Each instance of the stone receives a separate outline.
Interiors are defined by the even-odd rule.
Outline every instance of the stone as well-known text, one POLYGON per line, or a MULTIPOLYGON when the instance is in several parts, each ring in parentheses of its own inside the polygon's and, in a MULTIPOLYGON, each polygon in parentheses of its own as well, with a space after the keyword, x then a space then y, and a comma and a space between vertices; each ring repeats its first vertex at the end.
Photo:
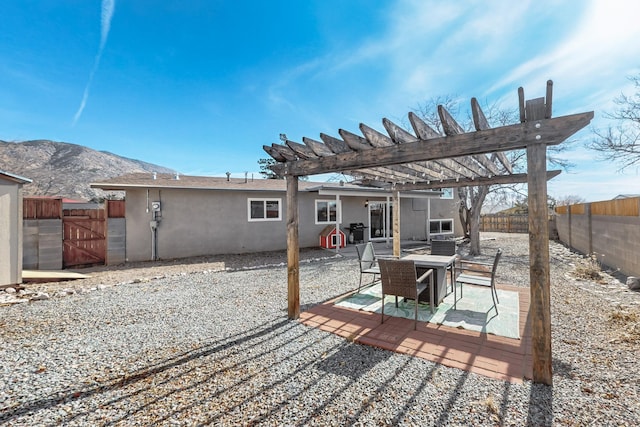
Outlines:
POLYGON ((5 292, 11 294, 15 294, 17 292, 15 288, 11 287, 9 287, 5 289, 5 292))
POLYGON ((38 292, 30 298, 33 301, 49 300, 50 298, 49 294, 44 292, 38 292))
POLYGON ((640 279, 639 277, 629 276, 626 281, 626 284, 630 290, 640 290, 640 279))
POLYGON ((22 290, 18 291, 18 296, 25 297, 29 297, 36 294, 36 292, 31 290, 22 290))

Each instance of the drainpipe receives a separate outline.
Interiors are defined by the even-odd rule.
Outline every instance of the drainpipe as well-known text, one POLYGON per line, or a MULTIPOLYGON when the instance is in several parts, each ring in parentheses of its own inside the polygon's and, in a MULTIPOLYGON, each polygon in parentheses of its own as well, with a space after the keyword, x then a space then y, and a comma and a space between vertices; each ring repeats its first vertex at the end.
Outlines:
POLYGON ((150 222, 151 234, 151 260, 156 262, 157 258, 157 232, 158 222, 155 218, 155 211, 154 213, 153 218, 150 222))

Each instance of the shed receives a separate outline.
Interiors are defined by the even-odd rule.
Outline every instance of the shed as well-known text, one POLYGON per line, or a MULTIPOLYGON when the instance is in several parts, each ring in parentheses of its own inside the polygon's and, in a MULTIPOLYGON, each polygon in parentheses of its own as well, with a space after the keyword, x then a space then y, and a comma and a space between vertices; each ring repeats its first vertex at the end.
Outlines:
POLYGON ((328 225, 321 231, 320 236, 320 247, 330 249, 335 249, 338 244, 340 248, 344 248, 346 244, 346 236, 344 232, 338 229, 337 229, 335 225, 328 225))
POLYGON ((32 182, 31 180, 6 172, 0 170, 0 288, 7 287, 22 283, 22 185, 32 182))

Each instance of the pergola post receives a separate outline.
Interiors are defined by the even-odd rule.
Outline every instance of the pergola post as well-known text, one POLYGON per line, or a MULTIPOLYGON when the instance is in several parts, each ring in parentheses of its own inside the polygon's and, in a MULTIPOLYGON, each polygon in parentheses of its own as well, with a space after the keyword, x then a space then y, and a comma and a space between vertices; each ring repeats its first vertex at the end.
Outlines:
POLYGON ((400 192, 397 190, 393 190, 393 197, 392 201, 393 211, 393 256, 396 258, 400 258, 401 254, 400 225, 400 192))
MULTIPOLYGON (((530 269, 530 313, 532 321, 532 346, 533 368, 533 382, 552 385, 551 315, 550 304, 549 232, 548 225, 547 191, 546 170, 546 143, 541 142, 527 145, 528 205, 530 269)), ((550 105, 545 106, 544 97, 527 101, 526 110, 526 122, 533 122, 544 119, 550 112, 550 105)), ((548 103, 552 102, 548 93, 548 103)))
POLYGON ((288 319, 298 319, 300 315, 300 295, 299 272, 299 259, 298 210, 298 176, 286 175, 287 189, 287 249, 288 283, 288 319))

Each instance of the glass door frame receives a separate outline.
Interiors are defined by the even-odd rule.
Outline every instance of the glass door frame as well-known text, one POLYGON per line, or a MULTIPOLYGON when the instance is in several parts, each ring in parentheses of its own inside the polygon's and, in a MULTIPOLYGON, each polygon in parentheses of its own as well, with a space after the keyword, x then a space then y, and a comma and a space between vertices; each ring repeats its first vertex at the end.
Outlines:
POLYGON ((376 201, 368 201, 368 228, 369 240, 374 241, 379 241, 391 239, 393 236, 392 222, 393 208, 393 203, 388 196, 386 200, 376 201), (384 217, 380 228, 378 227, 374 227, 374 223, 372 220, 372 208, 377 208, 378 205, 381 206, 384 217), (381 230, 381 234, 377 237, 374 230, 381 230))

